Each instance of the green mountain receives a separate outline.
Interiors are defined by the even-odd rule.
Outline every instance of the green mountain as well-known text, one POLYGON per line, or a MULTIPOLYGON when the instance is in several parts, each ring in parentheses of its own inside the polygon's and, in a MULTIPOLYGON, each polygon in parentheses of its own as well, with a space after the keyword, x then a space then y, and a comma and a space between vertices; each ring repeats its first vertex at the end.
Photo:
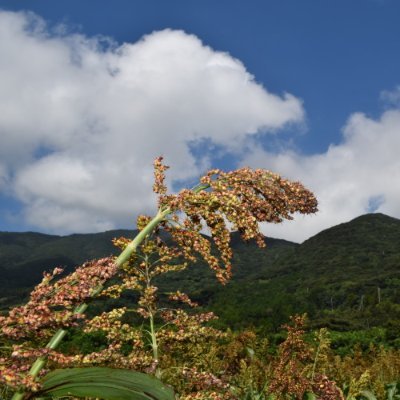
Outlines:
POLYGON ((314 327, 325 326, 338 330, 366 329, 376 326, 392 327, 400 321, 400 220, 380 214, 368 214, 321 232, 298 246, 293 246, 268 266, 263 265, 258 271, 257 279, 236 281, 230 286, 218 291, 213 298, 210 306, 224 320, 230 320, 239 327, 244 321, 274 329, 287 320, 288 315, 296 313, 307 312, 314 327))
POLYGON ((75 234, 67 236, 57 236, 31 232, 22 233, 6 232, 0 232, 0 307, 4 308, 19 302, 29 293, 33 286, 40 282, 44 271, 50 271, 58 266, 64 267, 66 271, 70 271, 76 266, 88 260, 119 253, 117 249, 113 246, 111 240, 117 236, 134 237, 136 232, 132 230, 115 230, 106 232, 93 234, 75 234))
MULTIPOLYGON (((267 249, 260 249, 251 243, 243 243, 237 233, 232 234, 232 244, 234 251, 233 279, 228 285, 222 286, 216 282, 212 272, 201 262, 179 273, 172 273, 159 281, 160 292, 180 289, 187 292, 205 308, 213 310, 220 318, 220 325, 241 328, 251 325, 261 330, 274 331, 292 314, 307 312, 313 327, 326 326, 339 331, 368 329, 377 326, 395 332, 400 326, 400 220, 381 214, 368 214, 323 231, 299 245, 288 241, 266 238, 267 249)), ((53 236, 34 233, 0 233, 0 298, 3 308, 19 301, 41 277, 42 271, 49 270, 58 265, 65 265, 68 269, 89 259, 116 253, 110 239, 120 236, 134 237, 135 231, 120 230, 88 235, 53 236)))

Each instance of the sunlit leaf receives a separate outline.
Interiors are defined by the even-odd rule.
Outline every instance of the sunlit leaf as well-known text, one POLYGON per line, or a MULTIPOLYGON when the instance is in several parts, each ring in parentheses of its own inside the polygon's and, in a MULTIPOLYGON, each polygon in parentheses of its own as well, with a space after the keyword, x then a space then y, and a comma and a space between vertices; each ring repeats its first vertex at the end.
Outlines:
POLYGON ((45 376, 42 380, 43 387, 38 394, 39 397, 56 397, 69 396, 98 398, 106 400, 175 400, 173 390, 154 377, 146 374, 124 369, 118 369, 102 367, 90 367, 84 368, 58 369, 45 376))

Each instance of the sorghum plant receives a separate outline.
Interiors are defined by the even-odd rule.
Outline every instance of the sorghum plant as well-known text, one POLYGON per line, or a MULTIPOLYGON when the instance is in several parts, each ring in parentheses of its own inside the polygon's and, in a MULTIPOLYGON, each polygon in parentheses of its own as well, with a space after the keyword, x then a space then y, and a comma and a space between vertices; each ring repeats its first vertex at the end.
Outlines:
POLYGON ((292 324, 283 325, 287 332, 287 338, 279 347, 279 356, 274 365, 273 372, 268 391, 274 395, 276 399, 291 399, 302 400, 308 395, 312 398, 323 400, 345 400, 342 391, 337 387, 336 383, 330 380, 327 376, 316 371, 317 362, 321 359, 324 359, 324 353, 329 345, 326 340, 326 332, 322 331, 317 337, 320 342, 313 357, 313 350, 310 345, 306 343, 304 339, 306 315, 297 315, 291 318, 292 324))
POLYGON ((288 333, 286 340, 279 346, 279 358, 274 369, 274 375, 269 387, 270 392, 283 397, 292 396, 296 399, 302 399, 304 395, 307 391, 311 391, 311 382, 307 377, 305 367, 311 359, 311 354, 309 346, 303 341, 305 316, 296 316, 292 318, 293 325, 285 325, 284 327, 288 333))
MULTIPOLYGON (((185 189, 176 194, 167 194, 164 174, 167 168, 160 157, 155 160, 155 183, 153 188, 158 197, 158 212, 154 218, 141 217, 138 225, 140 232, 133 241, 119 243, 124 249, 119 258, 93 261, 83 266, 70 276, 57 280, 58 268, 51 274, 45 275, 43 282, 35 289, 27 305, 13 310, 6 316, 0 318, 1 334, 17 341, 10 355, 0 360, 0 381, 19 391, 12 398, 16 400, 26 397, 26 393, 40 391, 41 383, 40 377, 44 372, 43 367, 51 368, 58 365, 72 365, 86 361, 76 356, 69 357, 55 351, 69 327, 74 326, 83 320, 88 301, 102 293, 107 282, 121 270, 129 271, 132 264, 136 273, 125 276, 121 288, 107 288, 105 293, 125 289, 138 289, 142 292, 138 312, 149 320, 153 368, 155 372, 159 361, 158 340, 154 326, 156 289, 151 283, 151 278, 169 268, 181 268, 168 263, 169 259, 179 257, 186 262, 194 262, 200 255, 215 272, 218 280, 225 285, 231 275, 231 265, 230 230, 238 230, 244 240, 255 239, 260 246, 265 246, 264 238, 259 229, 259 222, 279 223, 284 219, 291 219, 294 212, 306 214, 317 211, 317 202, 313 194, 297 182, 291 182, 267 170, 244 168, 229 172, 212 170, 200 179, 200 183, 192 189, 185 189), (172 251, 150 238, 151 234, 160 229, 166 231, 174 241, 175 246, 172 251), (146 246, 158 250, 159 262, 154 269, 146 255, 146 246), (209 228, 212 240, 206 239, 201 233, 205 226, 209 228), (38 340, 37 346, 32 348, 29 342, 33 339, 38 340), (59 330, 46 343, 53 329, 59 330), (29 362, 37 357, 35 361, 29 369, 29 362), (138 258, 140 247, 143 258, 138 258), (212 250, 212 241, 218 251, 212 250)), ((140 349, 143 344, 136 333, 121 325, 115 315, 101 315, 87 326, 88 331, 97 325, 106 328, 109 340, 116 342, 102 356, 104 361, 122 345, 121 341, 131 341, 131 345, 140 349)), ((166 311, 162 316, 166 322, 176 325, 178 335, 183 323, 204 322, 209 316, 192 317, 182 312, 174 313, 166 311)), ((182 293, 174 293, 171 297, 191 303, 182 293)), ((126 367, 148 362, 130 359, 126 367)), ((194 376, 198 373, 190 372, 194 376)))

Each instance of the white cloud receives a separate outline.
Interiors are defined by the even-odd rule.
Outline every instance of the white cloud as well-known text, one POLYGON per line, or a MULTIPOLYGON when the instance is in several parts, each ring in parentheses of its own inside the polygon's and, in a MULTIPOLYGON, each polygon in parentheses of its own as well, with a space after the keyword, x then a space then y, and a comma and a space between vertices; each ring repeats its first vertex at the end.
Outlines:
POLYGON ((398 86, 393 90, 385 90, 381 92, 380 96, 382 101, 386 104, 390 106, 400 106, 400 86, 398 86))
POLYGON ((355 113, 348 120, 343 130, 343 142, 338 145, 331 145, 325 153, 308 156, 291 151, 274 154, 255 148, 244 162, 252 166, 268 168, 277 171, 285 176, 302 182, 315 193, 319 201, 319 212, 314 216, 296 216, 295 220, 278 225, 269 225, 265 227, 265 235, 281 237, 297 241, 301 241, 328 227, 344 222, 368 212, 380 212, 400 218, 400 110, 392 109, 384 112, 377 121, 361 113, 355 113))
POLYGON ((240 61, 225 53, 217 52, 202 44, 198 38, 180 31, 166 30, 152 33, 136 43, 104 48, 102 39, 75 34, 52 34, 41 19, 30 13, 0 12, 0 140, 0 156, 4 166, 2 174, 9 177, 7 190, 24 203, 24 214, 28 222, 43 230, 58 232, 103 230, 111 227, 133 225, 133 215, 153 209, 151 161, 162 153, 173 168, 170 175, 175 179, 186 179, 200 174, 196 166, 204 160, 195 160, 187 143, 205 138, 230 150, 238 151, 246 136, 261 131, 274 131, 288 123, 303 121, 303 108, 300 100, 289 94, 282 97, 270 93, 253 79, 240 61))

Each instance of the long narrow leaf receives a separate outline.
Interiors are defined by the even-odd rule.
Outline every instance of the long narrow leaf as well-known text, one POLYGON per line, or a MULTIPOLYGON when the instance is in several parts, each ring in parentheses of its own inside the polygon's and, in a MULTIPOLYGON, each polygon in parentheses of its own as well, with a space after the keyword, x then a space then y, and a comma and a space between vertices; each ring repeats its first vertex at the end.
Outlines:
POLYGON ((42 380, 42 388, 38 395, 43 397, 50 396, 58 397, 67 396, 100 398, 106 400, 175 400, 173 390, 165 385, 159 380, 149 375, 129 370, 103 367, 89 367, 87 368, 76 368, 56 370, 46 375, 42 380))

